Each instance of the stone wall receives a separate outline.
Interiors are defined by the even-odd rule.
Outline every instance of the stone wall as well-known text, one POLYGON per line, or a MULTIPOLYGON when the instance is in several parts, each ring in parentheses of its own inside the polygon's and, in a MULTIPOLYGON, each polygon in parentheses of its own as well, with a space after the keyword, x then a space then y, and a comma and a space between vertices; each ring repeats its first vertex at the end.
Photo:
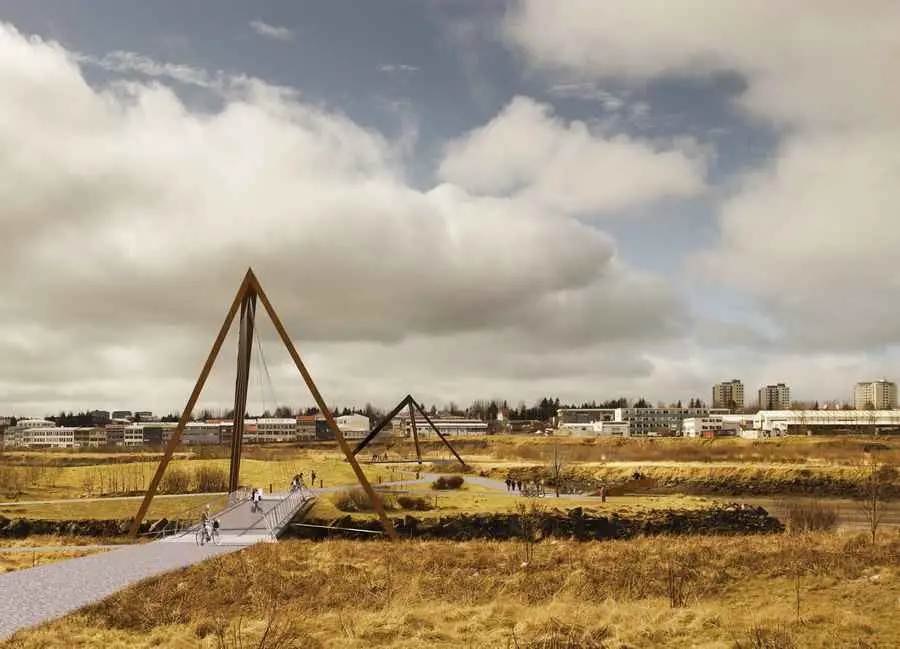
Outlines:
MULTIPOLYGON (((554 537, 581 540, 629 539, 641 535, 674 534, 683 535, 726 535, 778 533, 784 530, 783 524, 763 509, 738 505, 728 505, 701 510, 663 510, 625 517, 614 514, 605 516, 577 508, 566 511, 538 512, 526 514, 491 514, 461 515, 431 519, 420 519, 410 516, 394 520, 397 531, 402 537, 456 540, 483 539, 504 540, 525 538, 531 533, 535 539, 554 537)), ((350 528, 360 530, 381 531, 380 525, 377 520, 354 518, 349 515, 335 521, 305 519, 305 523, 332 527, 328 529, 290 526, 284 537, 318 539, 336 536, 378 538, 378 535, 339 530, 350 528)))

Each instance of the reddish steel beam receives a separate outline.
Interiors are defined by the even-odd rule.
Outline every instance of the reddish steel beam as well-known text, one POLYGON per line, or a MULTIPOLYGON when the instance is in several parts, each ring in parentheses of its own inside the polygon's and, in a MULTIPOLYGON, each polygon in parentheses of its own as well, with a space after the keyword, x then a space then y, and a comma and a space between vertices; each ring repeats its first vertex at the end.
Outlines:
POLYGON ((388 537, 393 540, 397 539, 397 533, 390 519, 386 516, 381 499, 372 487, 337 425, 332 414, 301 359, 292 341, 264 291, 255 276, 250 269, 248 273, 250 286, 257 294, 267 312, 281 339, 287 348, 296 366, 321 412, 324 416, 329 427, 373 506, 388 537))

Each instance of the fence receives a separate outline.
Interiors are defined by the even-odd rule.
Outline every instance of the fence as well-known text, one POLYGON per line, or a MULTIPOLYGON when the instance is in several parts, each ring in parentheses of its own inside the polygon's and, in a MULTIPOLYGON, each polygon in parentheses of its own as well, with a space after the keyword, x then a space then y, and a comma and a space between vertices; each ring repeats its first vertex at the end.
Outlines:
POLYGON ((276 540, 281 527, 292 517, 300 506, 310 498, 310 495, 303 489, 291 492, 284 498, 277 503, 274 507, 264 514, 264 519, 267 530, 273 541, 276 540))
MULTIPOLYGON (((196 527, 201 516, 201 512, 207 507, 209 503, 205 503, 180 512, 173 520, 169 520, 160 530, 155 530, 151 527, 149 531, 142 534, 142 536, 154 536, 161 539, 186 533, 196 527)), ((251 489, 242 487, 228 494, 226 507, 215 515, 219 516, 232 509, 249 499, 251 489)))

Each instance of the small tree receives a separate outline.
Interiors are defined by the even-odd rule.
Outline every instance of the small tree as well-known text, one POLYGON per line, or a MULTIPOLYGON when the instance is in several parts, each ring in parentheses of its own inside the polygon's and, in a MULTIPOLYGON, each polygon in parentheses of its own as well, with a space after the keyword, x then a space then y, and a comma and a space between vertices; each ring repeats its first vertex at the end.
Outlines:
POLYGON ((563 464, 562 459, 559 454, 558 442, 554 442, 553 455, 550 467, 553 478, 556 498, 560 497, 560 486, 563 464))
POLYGON ((897 469, 892 465, 878 461, 873 453, 866 468, 863 480, 860 504, 871 538, 872 544, 875 544, 878 530, 888 507, 887 498, 890 487, 898 475, 897 469))

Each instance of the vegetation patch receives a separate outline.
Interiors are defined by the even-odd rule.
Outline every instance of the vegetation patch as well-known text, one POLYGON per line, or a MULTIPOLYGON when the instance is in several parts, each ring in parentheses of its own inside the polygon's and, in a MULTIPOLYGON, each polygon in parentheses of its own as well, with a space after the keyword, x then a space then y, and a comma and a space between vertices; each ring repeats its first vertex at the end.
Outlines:
POLYGON ((385 541, 284 542, 260 545, 139 583, 62 620, 18 633, 10 643, 18 649, 62 649, 75 645, 95 649, 112 646, 205 647, 273 647, 276 638, 281 649, 336 647, 340 649, 398 649, 412 647, 678 649, 688 646, 785 649, 797 647, 900 647, 900 627, 896 623, 896 580, 893 575, 900 539, 885 539, 847 553, 844 536, 814 533, 803 537, 774 535, 762 543, 751 537, 651 537, 587 544, 561 540, 529 547, 521 541, 407 541, 401 546, 385 541), (799 591, 802 618, 798 622, 794 603, 799 591), (803 575, 797 589, 795 564, 803 575))
POLYGON ((450 476, 440 476, 432 483, 431 488, 437 490, 453 490, 460 489, 464 483, 464 477, 457 475, 450 476))

